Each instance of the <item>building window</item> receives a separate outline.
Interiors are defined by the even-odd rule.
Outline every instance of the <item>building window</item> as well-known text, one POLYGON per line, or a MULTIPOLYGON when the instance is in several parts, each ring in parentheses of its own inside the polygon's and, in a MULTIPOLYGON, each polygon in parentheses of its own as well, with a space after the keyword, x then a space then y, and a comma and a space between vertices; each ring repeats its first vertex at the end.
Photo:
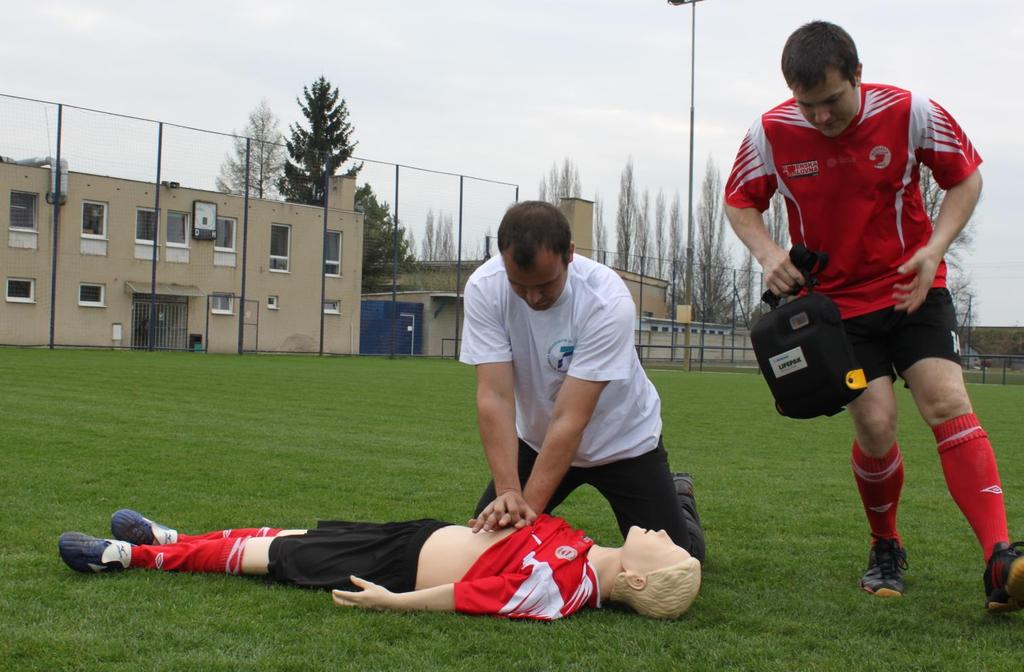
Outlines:
POLYGON ((7 278, 6 285, 6 299, 8 302, 25 303, 35 303, 34 288, 35 290, 35 280, 26 278, 7 278))
POLYGON ((181 212, 168 211, 167 218, 167 224, 166 239, 168 244, 174 246, 187 246, 187 233, 189 229, 190 214, 181 212))
POLYGON ((287 272, 289 267, 290 232, 291 227, 287 225, 277 224, 272 224, 271 229, 270 262, 270 270, 287 272))
POLYGON ((10 191, 10 228, 19 229, 31 230, 35 231, 37 227, 36 221, 37 199, 38 194, 14 191, 10 191))
POLYGON ((156 215, 154 210, 145 208, 136 208, 136 242, 145 243, 153 243, 154 237, 156 226, 156 215))
POLYGON ((226 251, 235 251, 235 242, 236 220, 233 218, 224 218, 218 217, 216 220, 216 230, 215 249, 226 251))
POLYGON ((103 284, 85 283, 81 283, 79 289, 79 300, 78 302, 80 306, 95 307, 105 307, 105 288, 103 284))
POLYGON ((270 310, 278 310, 279 307, 278 302, 278 295, 269 295, 267 298, 267 308, 270 310))
POLYGON ((229 294, 212 294, 210 302, 211 308, 211 312, 217 314, 233 314, 233 296, 229 294))
POLYGON ((341 276, 341 232, 329 231, 327 233, 324 264, 324 271, 325 275, 336 276, 341 276))
POLYGON ((87 201, 83 201, 82 216, 82 237, 105 238, 106 234, 107 207, 106 203, 87 201))
POLYGON ((340 308, 341 304, 340 300, 333 299, 329 300, 325 300, 323 304, 323 312, 326 314, 340 314, 341 312, 340 308))

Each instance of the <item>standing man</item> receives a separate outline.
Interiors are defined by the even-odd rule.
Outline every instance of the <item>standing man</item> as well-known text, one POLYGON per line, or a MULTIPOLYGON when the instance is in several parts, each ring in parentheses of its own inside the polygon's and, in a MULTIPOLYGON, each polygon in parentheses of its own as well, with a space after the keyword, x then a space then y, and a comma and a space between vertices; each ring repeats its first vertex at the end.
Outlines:
POLYGON ((460 361, 476 366, 478 425, 493 478, 480 500, 472 526, 475 531, 531 524, 540 512, 550 512, 580 485, 590 483, 609 501, 624 537, 631 526, 665 530, 674 542, 702 561, 704 556, 703 536, 694 516, 684 516, 661 439, 660 397, 640 365, 634 346, 635 303, 621 278, 611 269, 574 253, 569 222, 557 207, 544 202, 530 201, 513 205, 503 217, 497 235, 499 254, 479 267, 467 282, 464 300, 465 316, 460 361))
POLYGON ((852 467, 873 538, 867 568, 861 588, 878 596, 901 596, 906 557, 895 522, 905 470, 896 437, 897 405, 892 383, 898 373, 909 387, 922 418, 932 428, 949 491, 978 538, 987 567, 984 576, 987 610, 995 613, 1024 607, 1024 560, 1015 546, 1010 546, 1001 485, 991 445, 971 406, 961 372, 954 308, 946 284, 945 252, 969 219, 981 192, 980 156, 950 114, 929 98, 893 86, 861 83, 862 68, 853 40, 840 26, 818 20, 801 27, 789 37, 782 54, 782 72, 793 97, 762 115, 747 132, 726 187, 726 211, 734 231, 762 266, 768 288, 778 296, 797 292, 804 278, 768 234, 761 216, 776 189, 786 198, 791 239, 830 256, 817 288, 836 302, 850 340, 870 383, 864 393, 849 405, 855 436, 852 448, 852 467), (919 187, 919 167, 923 162, 946 193, 934 223, 926 215, 919 187))

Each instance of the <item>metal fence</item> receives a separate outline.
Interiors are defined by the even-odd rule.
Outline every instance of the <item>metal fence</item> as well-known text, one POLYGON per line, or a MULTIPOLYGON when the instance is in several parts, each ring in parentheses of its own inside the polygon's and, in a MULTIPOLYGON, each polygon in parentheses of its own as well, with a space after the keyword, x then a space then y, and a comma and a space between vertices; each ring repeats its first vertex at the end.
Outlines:
POLYGON ((0 188, 9 201, 8 244, 0 247, 0 264, 7 300, 0 303, 0 344, 37 346, 73 346, 228 352, 276 352, 428 354, 442 338, 457 338, 459 294, 463 278, 484 253, 484 244, 507 207, 518 200, 518 187, 511 183, 354 156, 339 165, 314 165, 311 179, 289 185, 314 205, 285 201, 279 181, 263 172, 265 155, 287 156, 286 147, 219 132, 14 96, 0 96, 0 188), (405 325, 406 303, 421 304, 429 319, 405 325), (368 308, 382 319, 363 322, 360 316, 368 308))

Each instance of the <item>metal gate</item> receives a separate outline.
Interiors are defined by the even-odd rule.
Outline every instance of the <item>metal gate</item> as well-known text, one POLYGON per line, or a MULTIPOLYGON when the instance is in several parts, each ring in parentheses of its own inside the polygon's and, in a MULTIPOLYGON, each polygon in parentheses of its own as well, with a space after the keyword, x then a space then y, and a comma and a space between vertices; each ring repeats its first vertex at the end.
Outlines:
MULTIPOLYGON (((152 349, 159 350, 187 350, 188 297, 165 295, 156 295, 156 325, 152 349)), ((132 310, 132 349, 149 349, 151 304, 151 296, 146 294, 134 294, 132 310)))

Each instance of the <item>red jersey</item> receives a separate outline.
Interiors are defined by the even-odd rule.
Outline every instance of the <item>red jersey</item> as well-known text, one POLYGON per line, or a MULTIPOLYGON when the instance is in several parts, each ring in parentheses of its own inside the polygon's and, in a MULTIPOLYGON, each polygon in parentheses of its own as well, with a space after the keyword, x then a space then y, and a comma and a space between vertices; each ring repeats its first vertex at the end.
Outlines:
MULTIPOLYGON (((830 255, 827 267, 819 276, 821 290, 836 302, 845 319, 895 305, 893 285, 902 280, 896 269, 931 239, 932 225, 924 208, 919 186, 919 163, 930 167, 939 186, 946 190, 970 176, 983 161, 953 118, 935 102, 897 87, 862 83, 860 109, 844 132, 830 139, 807 122, 792 98, 762 115, 749 130, 739 151, 725 189, 726 204, 738 208, 753 207, 764 213, 776 189, 785 197, 791 241, 830 255)), ((937 271, 932 287, 945 287, 946 267, 944 261, 937 271)))
POLYGON ((581 530, 575 530, 562 519, 544 514, 540 516, 533 525, 522 528, 490 547, 473 565, 462 579, 454 585, 455 611, 473 614, 487 614, 512 618, 526 618, 552 620, 570 615, 584 606, 600 607, 597 575, 586 557, 594 542, 581 530))

